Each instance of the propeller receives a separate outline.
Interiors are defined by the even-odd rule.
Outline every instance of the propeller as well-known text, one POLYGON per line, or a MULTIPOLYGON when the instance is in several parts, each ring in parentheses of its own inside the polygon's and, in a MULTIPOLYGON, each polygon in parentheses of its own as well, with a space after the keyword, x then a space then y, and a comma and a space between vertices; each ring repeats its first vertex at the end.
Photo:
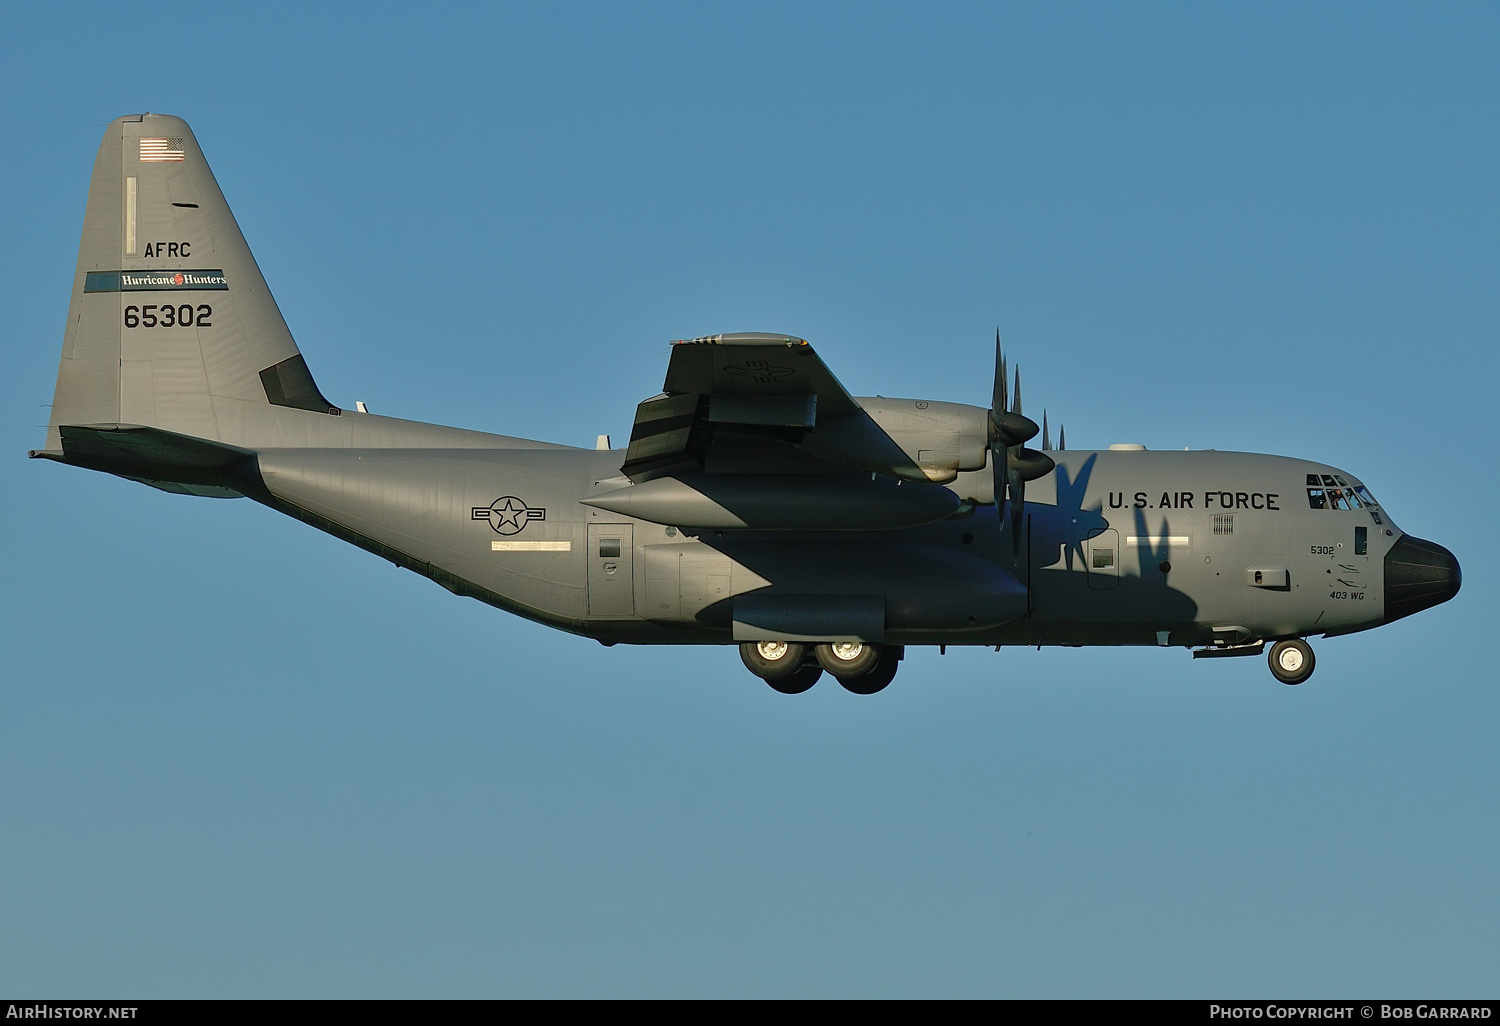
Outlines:
MULTIPOLYGON (((1037 435, 1040 428, 1022 413, 1020 371, 1016 368, 1013 397, 1007 393, 1007 369, 997 328, 995 375, 988 421, 988 434, 995 501, 1000 507, 1002 494, 1008 493, 1014 555, 1019 555, 1020 532, 1019 525, 1024 509, 1025 482, 1043 477, 1055 468, 1055 462, 1043 452, 1024 447, 1024 443, 1037 435)), ((1049 447, 1044 435, 1043 448, 1049 447)))
MULTIPOLYGON (((1047 419, 1047 411, 1044 409, 1044 416, 1042 428, 1042 451, 1053 451, 1050 441, 1047 419)), ((1058 444, 1056 448, 1057 452, 1066 450, 1065 439, 1065 430, 1062 424, 1059 428, 1058 444)))

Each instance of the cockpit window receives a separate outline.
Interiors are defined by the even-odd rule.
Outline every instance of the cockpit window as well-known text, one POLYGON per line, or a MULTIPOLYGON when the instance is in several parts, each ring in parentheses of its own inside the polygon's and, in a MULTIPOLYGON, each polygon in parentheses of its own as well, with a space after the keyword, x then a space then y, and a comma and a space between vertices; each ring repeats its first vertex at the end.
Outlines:
POLYGON ((1357 510, 1379 506, 1368 489, 1359 483, 1351 484, 1340 475, 1308 473, 1306 479, 1309 508, 1322 509, 1357 510))

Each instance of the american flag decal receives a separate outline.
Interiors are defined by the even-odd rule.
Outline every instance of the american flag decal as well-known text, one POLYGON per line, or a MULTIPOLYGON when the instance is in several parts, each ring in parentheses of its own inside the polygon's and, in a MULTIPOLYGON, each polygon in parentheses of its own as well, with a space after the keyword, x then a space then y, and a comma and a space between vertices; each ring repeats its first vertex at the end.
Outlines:
POLYGON ((184 160, 183 138, 159 138, 141 137, 139 141, 139 161, 144 162, 179 162, 184 160))

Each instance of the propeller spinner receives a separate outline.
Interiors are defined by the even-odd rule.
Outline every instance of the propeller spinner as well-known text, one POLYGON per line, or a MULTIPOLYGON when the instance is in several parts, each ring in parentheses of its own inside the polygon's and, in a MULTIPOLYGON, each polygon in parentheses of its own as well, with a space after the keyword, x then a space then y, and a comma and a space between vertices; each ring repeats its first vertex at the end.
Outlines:
POLYGON ((1025 447, 1024 443, 1036 436, 1041 429, 1022 413, 1020 373, 1016 368, 1013 398, 1007 392, 1007 369, 997 328, 995 373, 988 434, 995 499, 998 507, 1003 493, 1008 493, 1014 556, 1019 554, 1020 534, 1019 527, 1024 508, 1025 482, 1043 477, 1055 468, 1055 462, 1043 452, 1025 447))

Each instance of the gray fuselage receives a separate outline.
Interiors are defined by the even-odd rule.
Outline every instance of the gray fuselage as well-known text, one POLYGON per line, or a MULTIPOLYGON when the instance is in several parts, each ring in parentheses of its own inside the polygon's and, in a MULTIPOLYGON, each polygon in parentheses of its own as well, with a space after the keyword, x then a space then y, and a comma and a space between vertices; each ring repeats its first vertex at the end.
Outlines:
POLYGON ((1209 451, 1050 451, 1058 469, 1032 484, 1026 498, 1019 557, 994 505, 967 506, 959 515, 900 531, 815 531, 685 530, 588 507, 579 500, 618 479, 623 452, 557 448, 296 449, 260 451, 258 467, 271 503, 432 577, 447 587, 543 623, 608 642, 675 643, 732 642, 736 596, 882 596, 885 605, 884 642, 891 644, 1204 644, 1362 630, 1385 621, 1384 558, 1402 536, 1383 509, 1357 498, 1358 479, 1326 465, 1285 457, 1209 451))

